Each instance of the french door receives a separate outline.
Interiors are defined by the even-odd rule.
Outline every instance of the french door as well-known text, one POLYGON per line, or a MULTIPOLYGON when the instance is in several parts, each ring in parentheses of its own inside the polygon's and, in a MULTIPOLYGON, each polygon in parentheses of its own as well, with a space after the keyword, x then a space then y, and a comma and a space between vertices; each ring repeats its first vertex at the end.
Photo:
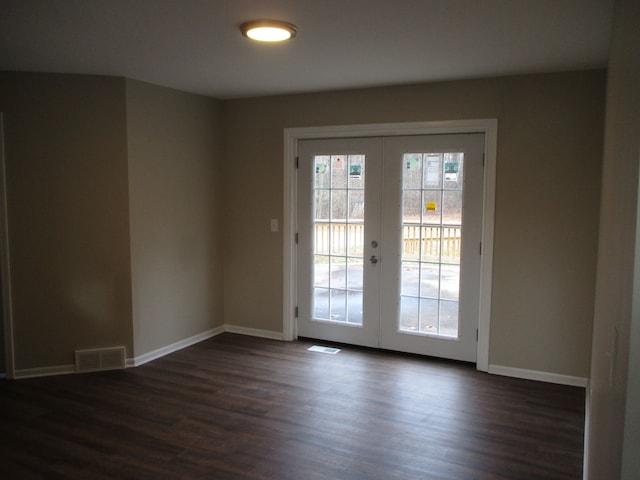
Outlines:
POLYGON ((479 133, 305 140, 298 141, 299 168, 298 182, 298 336, 409 352, 475 362, 479 303, 484 135, 479 133))

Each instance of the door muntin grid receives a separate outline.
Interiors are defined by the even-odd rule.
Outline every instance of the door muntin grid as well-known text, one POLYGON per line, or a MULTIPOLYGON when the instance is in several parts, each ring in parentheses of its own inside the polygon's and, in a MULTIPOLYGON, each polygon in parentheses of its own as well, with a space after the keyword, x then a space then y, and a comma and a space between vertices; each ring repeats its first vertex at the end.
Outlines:
POLYGON ((408 153, 403 155, 402 196, 402 227, 400 307, 399 332, 404 333, 431 335, 452 338, 459 338, 459 305, 464 169, 464 154, 460 152, 441 153, 408 153))
POLYGON ((333 154, 331 155, 315 155, 313 162, 313 210, 312 233, 313 245, 312 280, 313 284, 312 313, 313 320, 331 322, 361 327, 363 322, 364 248, 365 163, 365 154, 333 154))

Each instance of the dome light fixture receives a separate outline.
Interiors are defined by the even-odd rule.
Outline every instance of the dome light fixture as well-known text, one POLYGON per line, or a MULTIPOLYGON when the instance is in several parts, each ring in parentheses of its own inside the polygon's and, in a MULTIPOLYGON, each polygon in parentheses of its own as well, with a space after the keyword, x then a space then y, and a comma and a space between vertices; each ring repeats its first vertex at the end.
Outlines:
POLYGON ((258 41, 265 42, 279 42, 287 40, 294 37, 297 32, 296 26, 287 22, 276 20, 256 20, 252 21, 246 22, 240 26, 242 33, 245 37, 258 41))

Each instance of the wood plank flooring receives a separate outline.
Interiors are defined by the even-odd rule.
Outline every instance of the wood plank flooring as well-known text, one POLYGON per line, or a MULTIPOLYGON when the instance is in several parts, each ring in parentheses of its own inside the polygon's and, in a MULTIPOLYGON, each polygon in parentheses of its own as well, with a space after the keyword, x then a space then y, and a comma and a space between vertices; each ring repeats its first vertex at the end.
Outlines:
POLYGON ((584 414, 584 389, 494 376, 477 372, 473 366, 393 353, 346 347, 337 355, 309 352, 310 341, 280 342, 229 334, 224 334, 132 370, 0 382, 0 479, 267 479, 325 480, 380 479, 527 479, 581 479, 584 414))

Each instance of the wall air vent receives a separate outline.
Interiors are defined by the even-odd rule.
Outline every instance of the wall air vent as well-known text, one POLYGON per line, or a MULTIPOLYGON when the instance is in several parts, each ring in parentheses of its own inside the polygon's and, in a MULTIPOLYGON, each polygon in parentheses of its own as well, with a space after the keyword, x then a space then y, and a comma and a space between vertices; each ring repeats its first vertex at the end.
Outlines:
POLYGON ((98 349, 75 350, 75 367, 76 373, 81 373, 119 369, 125 369, 125 346, 117 347, 98 349))

